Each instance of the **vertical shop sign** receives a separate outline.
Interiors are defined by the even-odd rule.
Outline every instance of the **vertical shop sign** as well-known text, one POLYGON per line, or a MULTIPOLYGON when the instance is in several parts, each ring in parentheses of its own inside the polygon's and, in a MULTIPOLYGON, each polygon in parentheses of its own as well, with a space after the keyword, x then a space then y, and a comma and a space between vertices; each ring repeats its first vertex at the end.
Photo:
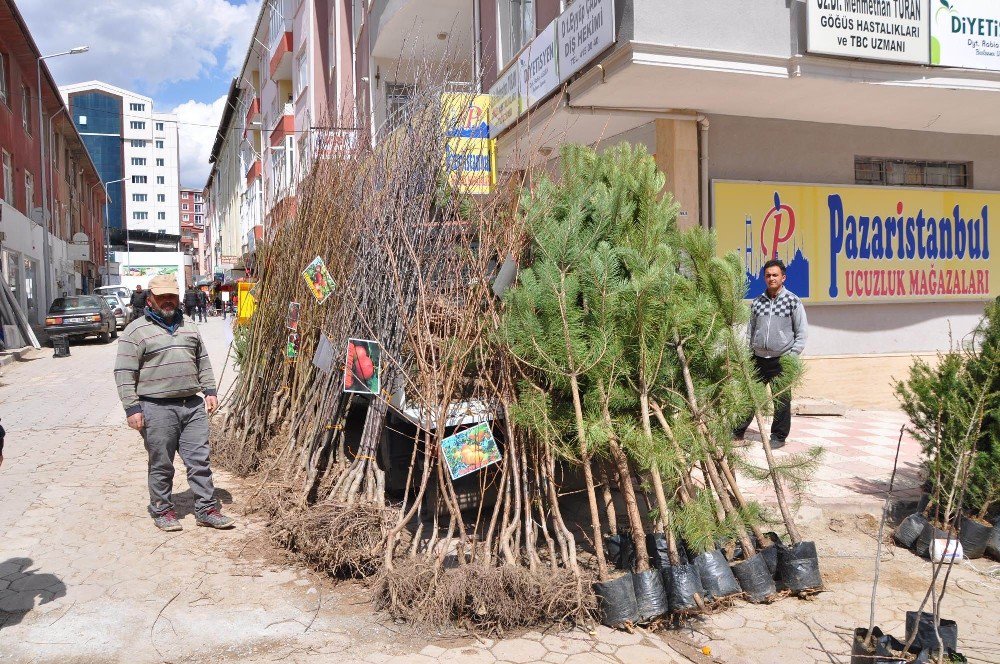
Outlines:
POLYGON ((519 66, 524 83, 523 87, 525 91, 526 105, 529 108, 546 97, 560 85, 560 72, 558 60, 556 33, 556 22, 552 21, 532 42, 519 58, 519 66))
POLYGON ((807 49, 810 53, 903 63, 926 64, 930 61, 930 0, 809 0, 807 4, 807 49))
POLYGON ((489 138, 490 96, 455 93, 447 93, 442 96, 442 124, 447 140, 445 145, 444 166, 451 186, 464 193, 479 194, 491 194, 496 178, 494 151, 494 141, 489 138))
POLYGON ((603 51, 615 42, 615 8, 613 0, 579 0, 569 6, 556 20, 557 26, 560 66, 559 71, 561 80, 565 81, 603 51))
POLYGON ((489 138, 494 138, 517 120, 524 108, 523 91, 523 83, 519 66, 515 63, 504 72, 500 76, 489 92, 491 108, 489 127, 489 138))
POLYGON ((1000 70, 1000 4, 994 0, 937 0, 930 25, 931 43, 931 64, 945 66, 995 71, 1000 70))

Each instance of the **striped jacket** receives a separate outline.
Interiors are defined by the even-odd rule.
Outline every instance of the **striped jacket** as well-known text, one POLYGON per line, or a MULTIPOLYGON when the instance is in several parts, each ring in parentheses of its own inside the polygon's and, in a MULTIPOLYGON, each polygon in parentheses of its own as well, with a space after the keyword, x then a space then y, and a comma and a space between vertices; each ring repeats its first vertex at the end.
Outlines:
POLYGON ((201 392, 213 396, 216 392, 216 384, 206 349, 194 321, 183 318, 173 334, 146 314, 129 324, 119 337, 117 357, 114 372, 120 399, 128 416, 141 412, 140 398, 164 399, 189 397, 201 392))

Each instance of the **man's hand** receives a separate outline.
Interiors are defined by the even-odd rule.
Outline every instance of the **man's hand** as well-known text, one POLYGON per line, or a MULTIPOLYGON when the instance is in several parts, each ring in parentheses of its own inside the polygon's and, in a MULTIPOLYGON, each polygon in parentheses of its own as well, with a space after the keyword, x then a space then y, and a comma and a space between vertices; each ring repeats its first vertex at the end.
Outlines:
POLYGON ((210 415, 218 409, 218 399, 216 395, 205 396, 205 404, 208 414, 210 415))
POLYGON ((140 432, 145 426, 144 417, 141 412, 128 416, 127 420, 128 426, 140 432))

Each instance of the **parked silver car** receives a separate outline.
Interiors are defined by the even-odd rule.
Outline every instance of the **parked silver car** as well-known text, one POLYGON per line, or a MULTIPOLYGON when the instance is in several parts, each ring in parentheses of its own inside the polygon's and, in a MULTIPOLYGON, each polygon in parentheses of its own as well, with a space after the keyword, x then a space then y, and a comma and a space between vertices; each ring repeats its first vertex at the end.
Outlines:
POLYGON ((127 325, 130 306, 120 297, 113 295, 104 295, 103 297, 111 309, 114 315, 117 329, 122 330, 127 325))

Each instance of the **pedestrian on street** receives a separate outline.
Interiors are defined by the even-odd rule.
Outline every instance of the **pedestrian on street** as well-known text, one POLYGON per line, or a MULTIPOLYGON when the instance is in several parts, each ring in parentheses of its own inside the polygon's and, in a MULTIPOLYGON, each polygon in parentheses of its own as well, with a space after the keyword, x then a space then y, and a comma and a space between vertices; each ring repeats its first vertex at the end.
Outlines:
POLYGON ((235 521, 221 513, 216 499, 210 466, 208 415, 218 408, 215 380, 206 350, 197 328, 179 312, 179 289, 175 278, 170 275, 158 275, 150 281, 148 304, 142 317, 127 326, 120 336, 115 371, 119 395, 126 413, 128 425, 141 433, 148 453, 148 486, 150 497, 149 512, 158 528, 165 531, 181 531, 172 500, 173 462, 178 451, 187 469, 188 482, 195 497, 196 524, 220 529, 233 527, 235 521))
POLYGON ((184 307, 184 313, 186 314, 194 321, 197 313, 198 301, 197 293, 193 288, 189 288, 185 293, 183 301, 184 307))
MULTIPOLYGON (((806 342, 808 327, 804 306, 799 298, 783 286, 786 280, 786 267, 781 260, 773 259, 764 264, 765 291, 752 302, 748 333, 758 378, 762 382, 769 384, 782 375, 780 359, 785 354, 801 355, 806 342)), ((791 394, 789 389, 774 397, 774 415, 771 428, 770 443, 772 448, 781 448, 785 443, 791 429, 791 394)), ((753 418, 753 413, 734 432, 735 438, 742 439, 753 418)))
POLYGON ((0 426, 0 466, 2 466, 3 460, 3 449, 4 445, 5 431, 1 424, 0 426))
POLYGON ((207 311, 208 299, 207 295, 201 288, 197 292, 197 312, 201 322, 206 322, 207 320, 206 315, 207 311))
POLYGON ((141 285, 137 285, 130 298, 130 303, 132 310, 128 322, 130 323, 138 318, 142 317, 144 311, 146 306, 146 298, 147 294, 143 289, 141 285))

